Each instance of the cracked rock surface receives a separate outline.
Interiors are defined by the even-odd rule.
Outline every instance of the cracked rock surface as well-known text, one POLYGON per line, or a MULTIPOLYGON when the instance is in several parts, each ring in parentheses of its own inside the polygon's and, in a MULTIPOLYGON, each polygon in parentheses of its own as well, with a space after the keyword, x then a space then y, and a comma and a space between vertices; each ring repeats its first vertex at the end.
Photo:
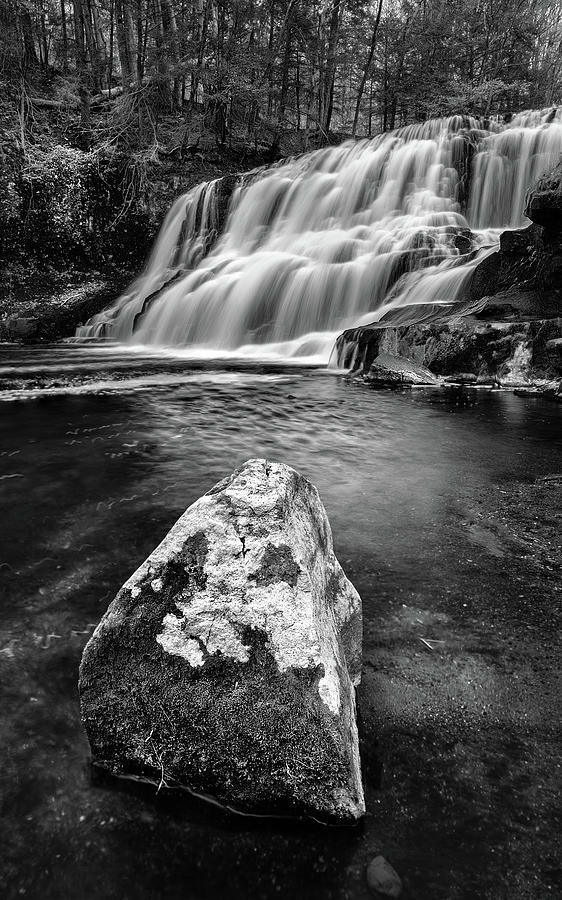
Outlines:
POLYGON ((122 587, 85 648, 80 671, 81 712, 95 762, 116 775, 138 776, 160 785, 181 786, 244 813, 308 816, 353 823, 365 813, 355 712, 355 690, 361 671, 361 600, 334 556, 330 526, 316 488, 292 468, 262 459, 252 459, 188 508, 158 547, 122 587))

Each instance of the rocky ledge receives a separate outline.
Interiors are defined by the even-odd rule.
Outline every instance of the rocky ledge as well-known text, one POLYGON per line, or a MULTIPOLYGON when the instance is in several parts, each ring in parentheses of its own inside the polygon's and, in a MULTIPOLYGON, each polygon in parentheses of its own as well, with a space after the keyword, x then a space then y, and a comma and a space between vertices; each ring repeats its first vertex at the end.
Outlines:
POLYGON ((361 672, 361 601, 334 555, 329 523, 316 489, 302 475, 283 465, 255 458, 213 488, 188 509, 157 548, 123 586, 84 650, 79 683, 82 716, 95 763, 115 775, 142 778, 162 787, 181 787, 240 812, 264 815, 303 815, 352 824, 365 813, 356 724, 355 691, 361 672))
POLYGON ((351 370, 352 374, 376 386, 435 385, 451 382, 528 391, 562 401, 562 318, 524 322, 484 322, 468 317, 461 320, 412 326, 360 329, 346 333, 340 338, 339 349, 342 364, 351 370))
POLYGON ((542 177, 528 195, 525 213, 533 222, 527 228, 504 232, 501 236, 499 250, 486 258, 476 267, 464 300, 456 311, 424 310, 420 317, 426 319, 425 324, 408 322, 401 325, 402 310, 380 321, 344 332, 337 340, 336 357, 339 365, 374 385, 386 387, 419 384, 434 384, 449 381, 497 386, 562 400, 562 161, 550 174, 542 177))

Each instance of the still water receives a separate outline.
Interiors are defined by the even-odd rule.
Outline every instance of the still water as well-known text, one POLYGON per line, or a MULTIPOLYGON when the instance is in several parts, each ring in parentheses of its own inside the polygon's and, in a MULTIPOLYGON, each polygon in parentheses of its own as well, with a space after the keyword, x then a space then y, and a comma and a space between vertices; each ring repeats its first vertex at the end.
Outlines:
MULTIPOLYGON (((476 587, 487 577, 497 593, 498 554, 492 545, 467 539, 466 498, 514 481, 528 482, 562 470, 562 407, 502 393, 453 391, 376 392, 322 369, 174 358, 70 343, 50 348, 0 348, 0 466, 1 530, 0 715, 2 821, 0 883, 3 897, 104 898, 365 898, 364 864, 377 849, 389 853, 377 807, 385 798, 377 755, 377 696, 368 695, 369 678, 359 698, 365 720, 363 746, 369 814, 362 828, 343 831, 301 825, 294 828, 231 819, 213 810, 93 781, 88 766, 88 747, 80 726, 76 691, 77 669, 84 643, 118 589, 189 504, 246 459, 260 455, 295 466, 317 485, 329 516, 339 559, 364 599, 365 656, 384 673, 385 659, 376 659, 380 628, 403 610, 419 609, 436 624, 458 607, 460 622, 472 613, 476 620, 485 592, 476 587)), ((393 838, 394 860, 401 859, 408 897, 505 896, 483 884, 466 894, 454 863, 416 861, 414 887, 408 885, 406 837, 432 827, 410 810, 408 830, 393 838)), ((458 873, 475 848, 459 851, 458 873)), ((433 833, 425 860, 444 838, 433 833)), ((404 806, 389 813, 406 822, 404 806)), ((515 589, 506 572, 507 595, 515 589)))

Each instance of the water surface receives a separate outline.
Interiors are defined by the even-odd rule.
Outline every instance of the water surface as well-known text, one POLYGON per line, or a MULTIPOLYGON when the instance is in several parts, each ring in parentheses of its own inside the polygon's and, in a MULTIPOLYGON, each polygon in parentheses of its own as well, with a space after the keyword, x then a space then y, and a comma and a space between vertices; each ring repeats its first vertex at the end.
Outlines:
POLYGON ((553 686, 549 650, 557 583, 531 553, 486 518, 487 502, 562 469, 562 407, 485 390, 376 392, 321 369, 166 358, 112 348, 69 344, 51 348, 0 347, 0 490, 2 517, 0 648, 3 834, 3 896, 111 898, 364 898, 364 865, 375 852, 384 852, 404 876, 406 898, 524 897, 528 888, 555 885, 556 865, 543 855, 553 830, 550 775, 554 757, 553 686), (294 465, 317 485, 331 521, 337 555, 363 597, 365 619, 365 677, 359 696, 369 815, 362 828, 343 831, 247 822, 194 805, 92 782, 78 713, 76 679, 82 647, 119 587, 189 505, 234 468, 255 455, 294 465), (544 849, 536 871, 521 850, 531 842, 544 849), (420 639, 438 642, 429 650, 420 639))

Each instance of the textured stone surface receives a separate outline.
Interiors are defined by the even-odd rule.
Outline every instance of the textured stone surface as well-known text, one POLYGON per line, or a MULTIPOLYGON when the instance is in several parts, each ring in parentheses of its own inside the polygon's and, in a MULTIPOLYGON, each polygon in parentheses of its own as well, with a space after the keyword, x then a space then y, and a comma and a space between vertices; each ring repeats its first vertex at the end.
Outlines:
POLYGON ((562 231, 562 161, 560 161, 553 171, 541 177, 529 193, 525 213, 533 222, 551 230, 562 231))
POLYGON ((386 352, 380 352, 374 360, 366 376, 373 385, 384 386, 413 385, 419 384, 424 385, 437 383, 438 379, 425 367, 416 363, 409 359, 386 352))
POLYGON ((492 322, 468 318, 455 321, 395 328, 357 329, 344 334, 340 342, 340 357, 342 364, 348 364, 356 374, 363 375, 369 380, 378 360, 389 354, 404 358, 403 363, 424 367, 436 376, 459 376, 462 381, 484 379, 496 380, 509 387, 538 380, 560 379, 562 375, 562 357, 558 342, 562 335, 562 318, 521 322, 499 321, 492 322), (348 344, 343 341, 348 334, 348 344))
POLYGON ((115 775, 134 775, 185 787, 244 812, 272 814, 301 813, 355 822, 364 811, 355 711, 355 689, 361 669, 361 600, 334 557, 330 527, 316 488, 290 467, 263 460, 251 460, 193 504, 119 592, 84 651, 80 672, 81 712, 95 761, 115 775))

